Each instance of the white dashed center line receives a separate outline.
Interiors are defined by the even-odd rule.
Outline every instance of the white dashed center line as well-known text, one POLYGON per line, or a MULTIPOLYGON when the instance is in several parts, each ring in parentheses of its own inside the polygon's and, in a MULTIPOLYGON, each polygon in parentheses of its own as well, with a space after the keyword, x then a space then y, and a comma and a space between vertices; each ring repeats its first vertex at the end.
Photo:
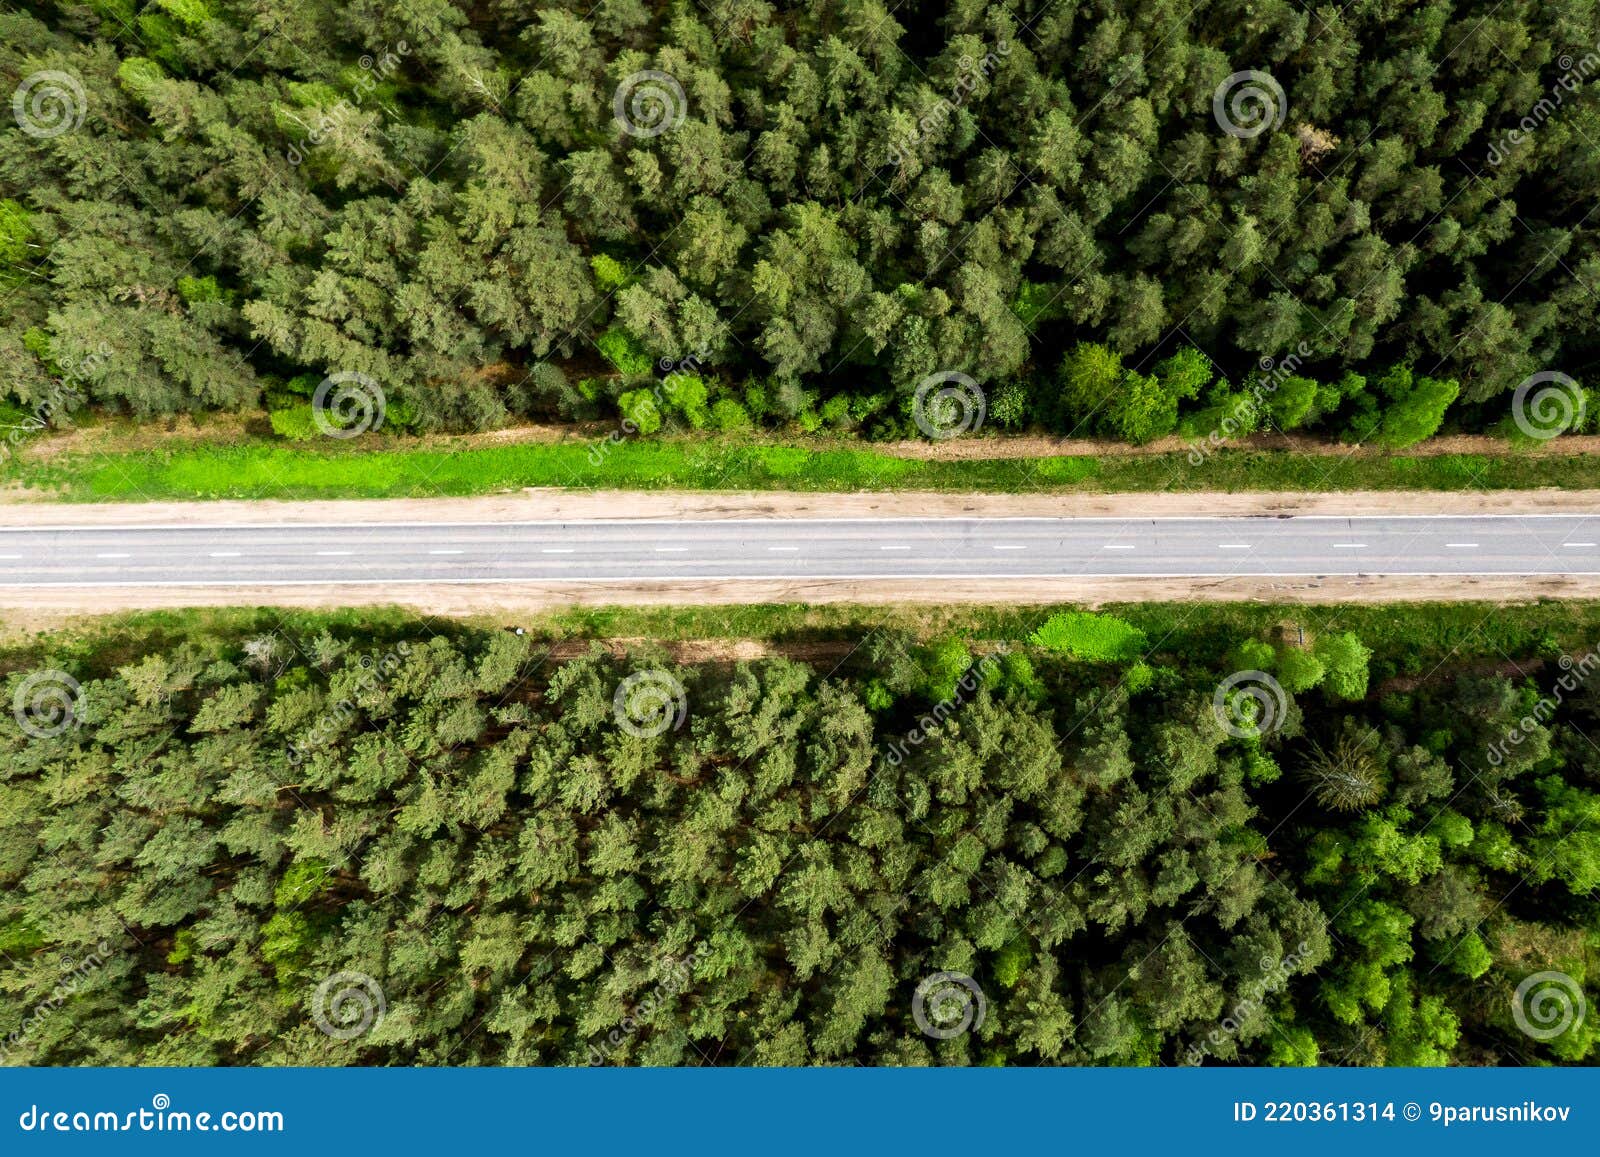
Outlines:
POLYGON ((114 559, 131 557, 126 553, 100 553, 95 556, 101 559, 114 559))
POLYGON ((574 553, 576 548, 543 548, 541 553, 550 554, 561 554, 574 553))
POLYGON ((1573 542, 1562 543, 1563 547, 1576 548, 1590 548, 1594 547, 1595 543, 1573 542))
POLYGON ((795 546, 773 546, 766 548, 772 552, 792 552, 800 550, 795 546))
POLYGON ((878 548, 883 551, 897 551, 910 550, 911 546, 901 545, 885 545, 878 548))
POLYGON ((210 557, 216 558, 233 557, 239 557, 242 552, 234 551, 221 551, 217 552, 210 552, 210 557))
POLYGON ((314 553, 318 556, 332 557, 333 556, 348 556, 354 552, 348 551, 318 551, 314 553))
POLYGON ((1478 547, 1479 543, 1446 543, 1446 547, 1450 549, 1474 549, 1478 547))
POLYGON ((655 547, 655 551, 659 553, 682 552, 687 552, 688 547, 655 547))
POLYGON ((431 555, 458 555, 464 552, 462 550, 452 549, 435 549, 428 552, 431 555))
POLYGON ((1252 548, 1250 544, 1219 544, 1218 549, 1227 550, 1247 550, 1252 548))
POLYGON ((1109 550, 1131 550, 1135 547, 1130 544, 1105 544, 1102 549, 1109 550))
POLYGON ((1355 543, 1336 543, 1331 545, 1333 549, 1365 549, 1367 544, 1355 543))
POLYGON ((995 544, 992 549, 999 551, 1010 550, 1025 550, 1026 546, 1022 545, 1000 544, 995 544))

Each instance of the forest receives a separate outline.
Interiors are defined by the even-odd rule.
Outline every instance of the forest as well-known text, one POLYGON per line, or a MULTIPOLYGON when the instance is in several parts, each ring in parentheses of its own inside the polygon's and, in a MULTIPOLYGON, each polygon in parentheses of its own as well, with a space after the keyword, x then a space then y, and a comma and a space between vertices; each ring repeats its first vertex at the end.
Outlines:
MULTIPOLYGON (((359 386, 336 419, 404 431, 489 429, 515 421, 607 420, 644 435, 661 428, 915 436, 918 385, 956 380, 993 429, 1036 428, 1134 441, 1295 429, 1400 448, 1442 431, 1508 431, 1519 386, 1556 381, 1538 435, 1594 427, 1600 251, 1593 211, 1600 189, 1600 12, 1593 0, 1301 3, 1296 0, 914 0, 891 6, 880 0, 599 0, 249 0, 18 2, 0 12, 0 80, 14 115, 0 123, 0 363, 10 415, 264 413, 280 437, 312 437, 325 383, 359 386)), ((941 412, 935 434, 973 421, 941 412)))
POLYGON ((6 1063, 65 1065, 928 1065, 1392 1065, 1593 1063, 1600 1029, 1555 994, 1522 1004, 1527 985, 1555 973, 1590 990, 1600 938, 1600 657, 1535 635, 1508 657, 1482 633, 1422 662, 1416 644, 1318 624, 1244 633, 1214 625, 1151 632, 1114 614, 1061 611, 1023 638, 981 643, 881 626, 824 656, 674 661, 659 645, 625 655, 596 643, 557 654, 533 633, 342 616, 310 628, 259 618, 230 628, 102 630, 7 647, 3 689, 17 710, 0 744, 0 1046, 6 1063))

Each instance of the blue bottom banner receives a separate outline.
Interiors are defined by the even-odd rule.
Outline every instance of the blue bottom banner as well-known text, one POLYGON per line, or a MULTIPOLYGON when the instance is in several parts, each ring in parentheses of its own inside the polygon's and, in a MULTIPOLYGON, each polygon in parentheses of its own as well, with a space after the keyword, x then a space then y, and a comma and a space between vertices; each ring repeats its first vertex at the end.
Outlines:
POLYGON ((1507 1144, 1557 1144, 1566 1152, 1595 1152, 1600 1142, 1600 1077, 1595 1069, 634 1069, 0 1069, 0 1154, 67 1151, 172 1153, 190 1148, 312 1153, 419 1152, 477 1142, 506 1143, 537 1153, 603 1147, 629 1152, 704 1154, 745 1148, 765 1154, 897 1153, 913 1148, 993 1150, 999 1142, 1025 1142, 1049 1152, 1115 1145, 1114 1152, 1150 1152, 1157 1146, 1228 1146, 1234 1150, 1309 1153, 1392 1152, 1505 1153, 1507 1144))

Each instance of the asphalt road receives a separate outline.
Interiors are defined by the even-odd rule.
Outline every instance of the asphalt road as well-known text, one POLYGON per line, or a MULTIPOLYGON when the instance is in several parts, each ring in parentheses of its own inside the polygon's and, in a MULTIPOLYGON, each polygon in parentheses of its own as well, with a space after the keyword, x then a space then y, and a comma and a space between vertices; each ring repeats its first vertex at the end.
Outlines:
POLYGON ((1600 575, 1600 516, 1556 515, 1402 517, 1014 518, 683 520, 247 526, 99 527, 0 529, 0 588, 554 582, 685 580, 1300 576, 1404 575, 1408 576, 1600 575))

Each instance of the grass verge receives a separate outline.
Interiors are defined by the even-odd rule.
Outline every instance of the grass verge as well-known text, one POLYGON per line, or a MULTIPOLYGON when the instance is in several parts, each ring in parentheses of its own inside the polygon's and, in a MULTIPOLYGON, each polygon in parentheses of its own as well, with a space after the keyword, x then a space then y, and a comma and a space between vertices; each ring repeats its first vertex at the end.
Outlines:
POLYGON ((363 449, 359 443, 316 451, 271 443, 205 444, 94 455, 70 453, 18 463, 9 471, 12 484, 67 501, 454 497, 512 491, 527 487, 726 490, 850 491, 888 489, 1008 493, 1296 490, 1304 491, 1582 488, 1600 485, 1600 462, 1583 455, 1332 456, 1288 452, 1220 451, 1197 467, 1183 454, 947 460, 908 459, 864 447, 844 449, 685 440, 606 443, 525 443, 470 449, 363 449))
MULTIPOLYGON (((1464 667, 1500 665, 1519 660, 1585 654, 1600 646, 1600 601, 1552 601, 1513 606, 1484 603, 1398 604, 1389 606, 1159 603, 1118 604, 1097 608, 1139 627, 1149 638, 1152 660, 1189 663, 1218 661, 1243 639, 1263 637, 1278 626, 1299 625, 1309 633, 1352 630, 1373 650, 1372 673, 1375 679, 1459 673, 1464 667)), ((922 643, 953 635, 972 643, 1021 643, 1046 617, 1074 606, 874 606, 769 604, 736 607, 576 608, 519 617, 517 623, 539 642, 630 639, 642 647, 694 640, 753 640, 777 646, 836 642, 852 647, 875 632, 895 631, 922 643)), ((23 668, 48 659, 80 658, 100 667, 113 666, 146 651, 211 637, 236 640, 274 631, 304 642, 324 631, 377 644, 424 634, 450 635, 508 625, 493 618, 440 619, 397 608, 302 611, 255 608, 206 608, 119 614, 74 621, 30 633, 24 616, 7 616, 0 646, 0 672, 23 668)))

